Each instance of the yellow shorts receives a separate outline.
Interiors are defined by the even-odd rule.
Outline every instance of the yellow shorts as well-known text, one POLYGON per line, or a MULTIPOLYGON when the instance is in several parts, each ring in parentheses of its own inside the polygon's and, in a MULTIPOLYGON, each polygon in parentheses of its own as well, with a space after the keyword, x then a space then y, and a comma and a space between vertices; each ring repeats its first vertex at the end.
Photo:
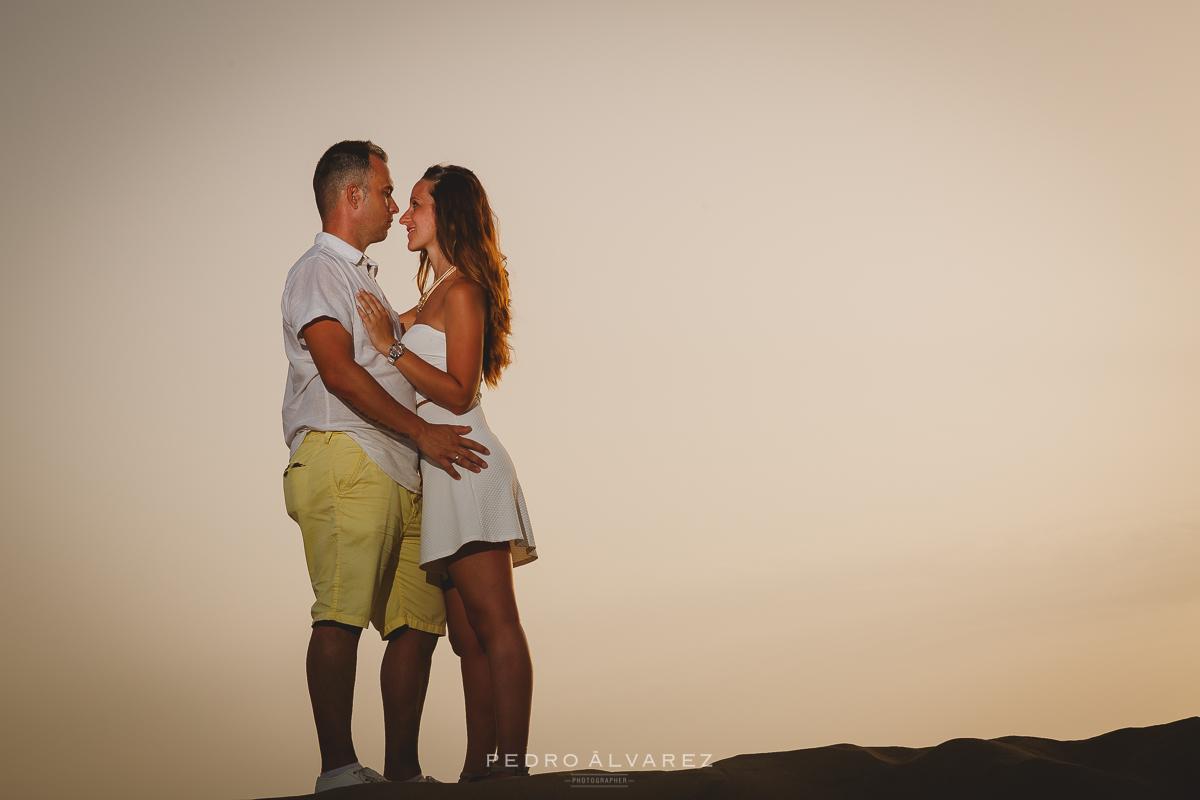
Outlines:
POLYGON ((445 633, 445 604, 439 577, 419 569, 421 513, 421 497, 394 482, 347 434, 340 432, 308 432, 284 474, 284 492, 288 515, 300 525, 310 577, 316 599, 311 611, 313 621, 329 620, 365 628, 371 622, 383 637, 404 626, 440 635, 445 633))

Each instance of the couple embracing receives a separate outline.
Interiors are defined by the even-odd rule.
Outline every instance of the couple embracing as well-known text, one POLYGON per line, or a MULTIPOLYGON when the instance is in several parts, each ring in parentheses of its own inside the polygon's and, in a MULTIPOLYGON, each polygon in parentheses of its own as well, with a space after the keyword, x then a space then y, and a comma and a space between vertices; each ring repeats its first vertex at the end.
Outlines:
POLYGON ((330 147, 317 164, 313 185, 323 230, 287 276, 282 302, 285 349, 290 363, 282 420, 291 455, 283 478, 287 511, 300 527, 315 599, 306 673, 323 765, 315 790, 376 781, 428 781, 418 762, 418 734, 433 650, 446 631, 461 662, 468 734, 462 781, 523 776, 532 697, 532 663, 517 608, 511 570, 537 557, 528 515, 512 462, 487 425, 478 399, 481 380, 494 387, 511 358, 508 276, 487 194, 471 170, 449 165, 431 167, 413 188, 400 221, 408 230, 408 250, 420 253, 418 306, 400 315, 391 308, 375 280, 377 265, 364 254, 367 246, 385 239, 398 209, 385 152, 370 141, 345 141, 330 147), (360 764, 350 735, 358 640, 367 624, 373 624, 387 643, 380 674, 386 737, 383 775, 360 764))

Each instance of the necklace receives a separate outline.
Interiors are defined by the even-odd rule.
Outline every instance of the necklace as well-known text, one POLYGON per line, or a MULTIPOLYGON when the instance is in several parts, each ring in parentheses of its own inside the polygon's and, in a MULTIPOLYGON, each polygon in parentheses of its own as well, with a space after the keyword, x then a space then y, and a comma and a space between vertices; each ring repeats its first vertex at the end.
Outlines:
POLYGON ((422 293, 416 308, 418 314, 421 312, 427 300, 442 281, 446 279, 449 275, 457 270, 456 266, 452 266, 438 278, 428 290, 422 293))

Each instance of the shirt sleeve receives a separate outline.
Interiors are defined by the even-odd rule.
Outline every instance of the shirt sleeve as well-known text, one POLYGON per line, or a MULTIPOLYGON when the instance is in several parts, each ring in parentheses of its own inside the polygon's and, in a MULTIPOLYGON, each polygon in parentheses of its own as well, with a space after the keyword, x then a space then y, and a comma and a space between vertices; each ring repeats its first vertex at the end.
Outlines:
POLYGON ((314 320, 323 317, 333 318, 340 322, 348 332, 353 333, 353 320, 357 313, 353 305, 351 289, 343 277, 337 274, 322 258, 310 258, 296 268, 293 278, 284 295, 283 308, 286 321, 299 340, 303 341, 302 329, 314 320))

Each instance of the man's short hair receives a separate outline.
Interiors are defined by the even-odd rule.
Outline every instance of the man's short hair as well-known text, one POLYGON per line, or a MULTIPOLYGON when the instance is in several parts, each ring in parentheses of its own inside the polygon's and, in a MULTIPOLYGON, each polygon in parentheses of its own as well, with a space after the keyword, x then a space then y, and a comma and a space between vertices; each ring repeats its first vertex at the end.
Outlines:
POLYGON ((370 141, 347 140, 338 143, 329 148, 318 161, 313 180, 313 187, 319 213, 322 220, 337 207, 341 195, 350 184, 355 184, 365 191, 369 183, 371 171, 370 156, 375 155, 386 164, 387 156, 384 150, 370 141))

